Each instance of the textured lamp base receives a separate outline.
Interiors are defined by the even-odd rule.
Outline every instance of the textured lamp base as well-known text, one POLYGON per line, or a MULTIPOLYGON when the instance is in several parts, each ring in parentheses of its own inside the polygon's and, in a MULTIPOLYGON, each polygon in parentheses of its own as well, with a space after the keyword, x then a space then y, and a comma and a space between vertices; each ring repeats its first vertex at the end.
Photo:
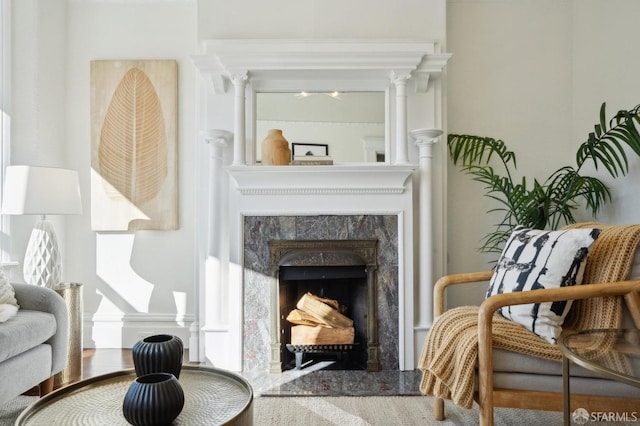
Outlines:
POLYGON ((30 237, 25 255, 23 271, 25 282, 30 284, 52 288, 60 282, 61 274, 61 258, 56 235, 52 223, 43 218, 35 224, 30 237))

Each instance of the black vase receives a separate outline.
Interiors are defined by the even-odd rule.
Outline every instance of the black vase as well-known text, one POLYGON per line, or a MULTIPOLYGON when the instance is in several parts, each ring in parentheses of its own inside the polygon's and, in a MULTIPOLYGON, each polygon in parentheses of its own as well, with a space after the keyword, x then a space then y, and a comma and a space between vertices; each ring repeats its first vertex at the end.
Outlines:
POLYGON ((166 425, 171 423, 180 413, 184 406, 184 393, 177 378, 171 373, 154 373, 138 377, 132 383, 124 397, 123 408, 123 415, 129 423, 136 426, 166 425))
POLYGON ((141 376, 147 374, 163 372, 173 374, 178 380, 181 371, 183 355, 183 341, 177 336, 165 334, 160 334, 147 337, 135 343, 132 349, 132 354, 136 375, 141 376))

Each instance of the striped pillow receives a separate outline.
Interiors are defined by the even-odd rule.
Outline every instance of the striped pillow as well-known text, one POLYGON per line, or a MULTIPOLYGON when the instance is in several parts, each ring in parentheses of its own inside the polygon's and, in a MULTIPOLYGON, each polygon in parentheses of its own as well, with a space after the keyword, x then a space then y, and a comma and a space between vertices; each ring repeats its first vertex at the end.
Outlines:
MULTIPOLYGON (((486 298, 496 294, 550 288, 556 288, 581 284, 589 249, 600 233, 600 229, 576 229, 553 231, 536 230, 517 226, 506 243, 488 287, 486 298)), ((560 333, 562 324, 571 306, 572 301, 560 301, 560 302, 532 304, 503 307, 498 312, 504 317, 520 324, 554 345, 560 333)))

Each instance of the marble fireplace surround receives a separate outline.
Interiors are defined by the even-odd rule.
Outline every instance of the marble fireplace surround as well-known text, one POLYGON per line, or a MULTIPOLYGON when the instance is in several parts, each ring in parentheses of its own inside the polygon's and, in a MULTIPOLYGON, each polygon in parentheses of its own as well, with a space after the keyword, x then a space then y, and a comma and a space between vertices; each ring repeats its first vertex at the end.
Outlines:
POLYGON ((399 370, 399 297, 398 274, 398 215, 328 215, 292 216, 245 216, 244 221, 244 299, 243 364, 246 372, 273 370, 275 364, 279 369, 279 341, 274 320, 278 317, 277 298, 277 269, 273 266, 274 258, 268 247, 271 241, 324 241, 377 240, 376 263, 376 300, 378 345, 377 352, 381 370, 399 370))

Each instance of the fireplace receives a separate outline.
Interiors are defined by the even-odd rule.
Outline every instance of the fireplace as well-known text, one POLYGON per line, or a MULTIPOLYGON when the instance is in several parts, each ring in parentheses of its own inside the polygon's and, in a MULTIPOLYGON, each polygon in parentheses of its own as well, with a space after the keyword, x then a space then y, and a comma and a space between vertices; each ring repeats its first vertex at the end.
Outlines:
MULTIPOLYGON (((355 277, 341 277, 337 283, 344 284, 348 281, 355 293, 365 293, 365 310, 358 306, 351 306, 361 318, 363 339, 361 344, 365 349, 366 369, 398 370, 399 366, 399 302, 398 255, 398 215, 314 215, 310 216, 245 216, 244 221, 244 339, 244 371, 282 371, 282 346, 287 343, 281 340, 281 330, 285 322, 280 311, 280 274, 282 268, 292 268, 304 263, 309 267, 328 266, 340 266, 352 269, 351 274, 360 266, 366 267, 366 278, 360 281, 355 277)), ((288 270, 285 274, 285 285, 291 285, 294 280, 297 293, 311 284, 287 278, 287 274, 300 271, 288 270)))
POLYGON ((326 355, 330 353, 337 355, 342 369, 365 369, 369 371, 380 371, 378 336, 377 303, 377 240, 271 240, 269 244, 270 264, 277 281, 278 291, 277 308, 273 306, 273 312, 277 312, 278 336, 272 351, 272 370, 281 371, 295 365, 298 369, 302 357, 306 351, 309 358, 326 355), (331 344, 306 347, 295 347, 291 345, 291 324, 285 318, 295 308, 298 301, 306 292, 320 297, 337 300, 347 309, 345 313, 353 322, 355 337, 353 345, 339 345, 331 344))
MULTIPOLYGON (((197 321, 191 326, 190 351, 202 362, 209 362, 221 368, 263 374, 270 370, 271 350, 277 325, 272 323, 271 301, 278 298, 277 278, 269 263, 269 240, 377 240, 377 307, 380 369, 414 369, 418 351, 432 323, 432 278, 442 275, 445 263, 446 199, 446 144, 436 144, 437 137, 422 127, 442 128, 442 72, 451 54, 442 53, 440 44, 406 40, 207 40, 201 53, 192 57, 201 75, 199 86, 201 101, 198 115, 203 143, 198 145, 196 220, 198 294, 197 321), (256 133, 256 92, 324 91, 338 87, 347 90, 385 92, 384 163, 341 162, 336 153, 334 166, 267 166, 259 163, 255 144, 264 136, 256 133)), ((343 138, 315 136, 311 139, 342 145, 343 138)))

